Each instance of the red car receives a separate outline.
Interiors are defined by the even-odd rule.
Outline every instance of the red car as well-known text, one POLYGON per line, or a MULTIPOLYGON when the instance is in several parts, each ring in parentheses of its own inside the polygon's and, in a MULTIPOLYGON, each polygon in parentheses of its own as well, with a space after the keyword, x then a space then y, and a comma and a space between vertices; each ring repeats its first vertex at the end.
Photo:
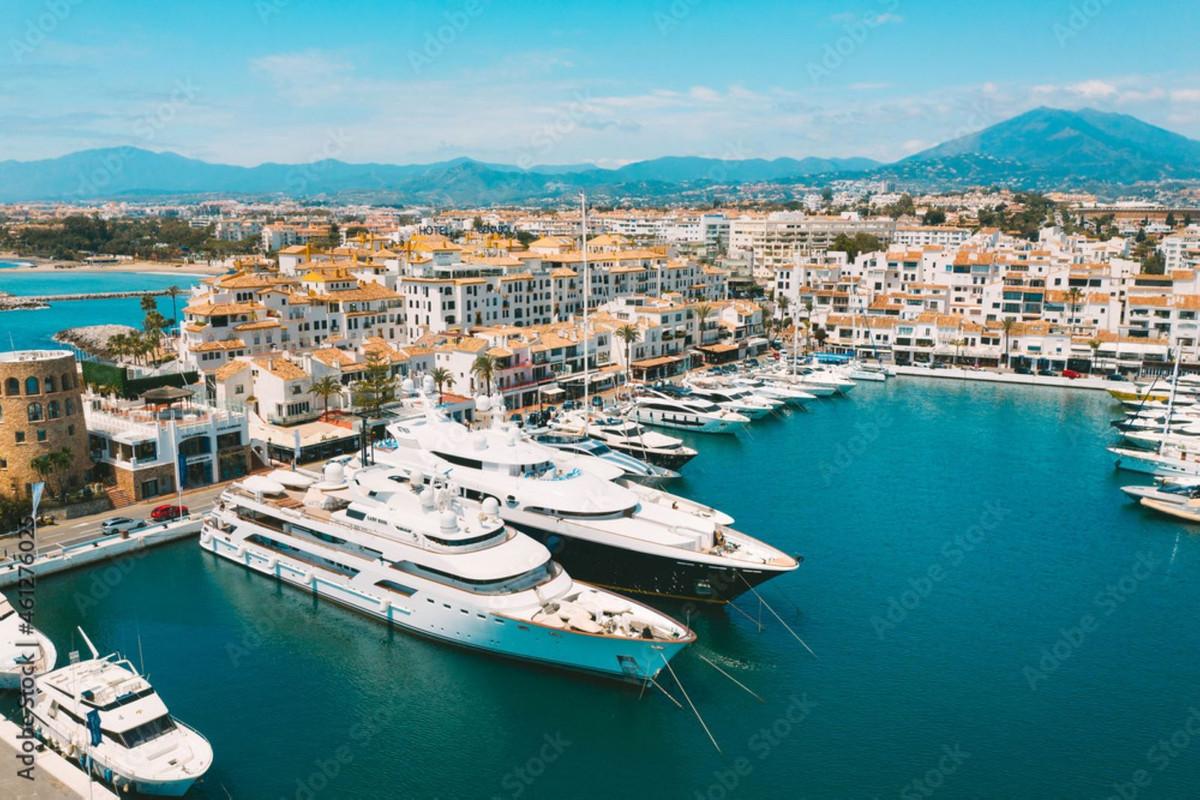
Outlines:
POLYGON ((154 508, 151 513, 151 519, 156 522, 163 522, 179 518, 188 515, 189 511, 186 506, 169 504, 165 504, 154 508))
POLYGON ((1070 379, 1074 379, 1083 377, 1082 373, 1074 370, 1069 369, 1065 369, 1061 372, 1062 376, 1070 379))

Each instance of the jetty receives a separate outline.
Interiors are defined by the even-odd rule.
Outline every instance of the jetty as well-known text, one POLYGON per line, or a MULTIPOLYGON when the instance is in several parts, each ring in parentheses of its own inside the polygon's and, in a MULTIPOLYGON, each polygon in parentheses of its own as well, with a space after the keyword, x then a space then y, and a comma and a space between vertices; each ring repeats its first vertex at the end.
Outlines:
POLYGON ((155 296, 166 296, 170 294, 169 289, 148 289, 144 290, 101 292, 70 293, 35 295, 0 295, 0 310, 38 309, 47 308, 51 303, 71 301, 117 299, 134 297, 155 296))
POLYGON ((79 797, 94 800, 116 800, 117 795, 101 784, 89 780, 86 773, 63 757, 39 743, 31 753, 25 746, 29 740, 22 738, 21 728, 10 720, 0 717, 0 760, 6 765, 0 772, 0 796, 12 800, 74 800, 79 797), (17 774, 17 768, 25 769, 21 758, 32 754, 33 762, 32 781, 17 774))

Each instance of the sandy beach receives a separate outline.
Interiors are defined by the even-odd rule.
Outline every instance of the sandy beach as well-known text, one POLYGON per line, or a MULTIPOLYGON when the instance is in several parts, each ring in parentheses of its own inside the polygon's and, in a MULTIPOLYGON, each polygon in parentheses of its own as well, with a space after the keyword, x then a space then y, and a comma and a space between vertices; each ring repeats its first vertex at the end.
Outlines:
POLYGON ((0 252, 0 261, 11 261, 27 263, 31 265, 17 268, 23 270, 45 272, 73 271, 80 272, 138 272, 172 274, 215 275, 228 271, 226 267, 204 263, 137 260, 98 264, 75 261, 64 261, 25 256, 10 252, 0 252))

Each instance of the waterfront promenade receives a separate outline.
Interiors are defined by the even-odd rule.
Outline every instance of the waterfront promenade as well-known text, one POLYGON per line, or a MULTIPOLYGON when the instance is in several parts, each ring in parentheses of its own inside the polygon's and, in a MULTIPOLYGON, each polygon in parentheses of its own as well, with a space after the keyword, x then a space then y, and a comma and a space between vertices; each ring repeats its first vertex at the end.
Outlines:
POLYGON ((934 369, 922 366, 894 366, 897 375, 906 376, 977 381, 995 383, 1104 391, 1111 389, 1129 390, 1133 387, 1130 381, 1114 381, 1099 377, 1087 376, 1072 379, 1059 375, 1051 376, 982 369, 970 369, 953 367, 934 369))

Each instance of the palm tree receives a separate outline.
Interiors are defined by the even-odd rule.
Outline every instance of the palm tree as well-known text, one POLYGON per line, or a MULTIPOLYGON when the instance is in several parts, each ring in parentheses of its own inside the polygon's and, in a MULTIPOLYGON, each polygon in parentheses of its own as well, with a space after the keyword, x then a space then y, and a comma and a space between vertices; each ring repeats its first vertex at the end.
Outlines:
POLYGON ((310 385, 308 390, 311 395, 321 398, 323 402, 323 417, 328 417, 329 403, 331 397, 340 395, 342 386, 339 381, 331 375, 328 375, 315 381, 310 385))
POLYGON ((37 473, 43 482, 47 482, 49 477, 54 470, 54 465, 51 458, 51 454, 46 453, 30 459, 30 465, 37 473))
POLYGON ((1068 304, 1071 310, 1071 319, 1069 322, 1071 332, 1075 331, 1075 324, 1074 320, 1077 315, 1079 306, 1082 304, 1083 294, 1081 290, 1077 287, 1071 287, 1067 292, 1067 296, 1068 304))
POLYGON ((700 303, 695 308, 695 312, 700 321, 700 331, 698 344, 702 345, 704 342, 704 331, 706 320, 713 312, 712 306, 707 303, 700 303))
POLYGON ((640 336, 640 330, 636 325, 630 324, 626 324, 616 330, 615 335, 623 341, 625 345, 625 356, 627 372, 627 382, 632 384, 632 371, 631 352, 632 344, 636 342, 640 336))
POLYGON ((183 293, 182 289, 176 285, 172 285, 166 289, 167 295, 171 298, 172 304, 172 310, 173 314, 171 324, 178 328, 178 320, 177 299, 179 295, 183 293))
POLYGON ((65 474, 70 470, 74 460, 72 453, 68 448, 64 447, 47 454, 50 467, 54 474, 58 477, 59 487, 59 494, 62 500, 66 501, 67 491, 66 478, 65 474))
POLYGON ((496 361, 492 356, 486 353, 480 353, 476 358, 470 368, 470 372, 475 375, 478 381, 486 386, 486 394, 491 394, 492 381, 496 370, 496 361))
POLYGON ((443 402, 443 387, 448 386, 452 387, 454 383, 454 378, 452 373, 446 367, 437 367, 429 373, 435 384, 439 397, 439 402, 443 402))
POLYGON ((828 332, 824 327, 817 325, 813 330, 812 335, 816 340, 819 348, 828 337, 828 332))
POLYGON ((1099 365, 1098 352, 1102 344, 1102 342, 1098 339, 1093 338, 1087 342, 1092 351, 1092 371, 1095 371, 1099 365))
POLYGON ((1002 323, 1002 327, 1004 339, 1004 351, 1005 367, 1010 366, 1009 351, 1009 339, 1011 331, 1015 327, 1016 321, 1012 318, 1005 318, 1002 323))

